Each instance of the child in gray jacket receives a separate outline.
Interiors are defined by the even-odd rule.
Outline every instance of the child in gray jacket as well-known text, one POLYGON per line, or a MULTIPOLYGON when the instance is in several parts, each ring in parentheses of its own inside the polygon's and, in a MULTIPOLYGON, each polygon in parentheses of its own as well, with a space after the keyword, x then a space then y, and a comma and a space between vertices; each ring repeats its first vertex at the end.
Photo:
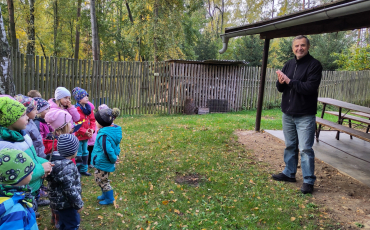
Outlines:
POLYGON ((36 116, 37 110, 37 102, 32 98, 19 94, 14 97, 14 98, 21 103, 26 107, 26 113, 29 118, 29 121, 24 131, 31 137, 32 141, 38 157, 46 158, 46 154, 44 153, 45 147, 44 148, 42 137, 39 131, 39 130, 33 120, 36 116))

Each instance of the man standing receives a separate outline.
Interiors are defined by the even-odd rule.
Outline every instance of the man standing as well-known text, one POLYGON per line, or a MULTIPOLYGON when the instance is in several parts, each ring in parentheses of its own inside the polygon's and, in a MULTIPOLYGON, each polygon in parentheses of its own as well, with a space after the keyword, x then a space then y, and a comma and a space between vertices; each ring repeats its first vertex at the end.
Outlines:
POLYGON ((281 70, 276 71, 278 78, 276 85, 278 91, 283 93, 281 106, 283 114, 283 130, 286 146, 284 153, 285 168, 282 173, 272 175, 273 179, 279 181, 296 182, 295 176, 297 171, 298 159, 298 151, 301 155, 301 165, 303 177, 303 184, 300 191, 304 194, 313 192, 316 177, 314 174, 314 152, 312 148, 314 142, 315 128, 316 125, 315 116, 317 109, 318 88, 320 84, 322 75, 322 67, 320 62, 312 57, 308 52, 310 45, 309 41, 306 36, 300 35, 293 39, 292 50, 296 57, 288 61, 281 70))

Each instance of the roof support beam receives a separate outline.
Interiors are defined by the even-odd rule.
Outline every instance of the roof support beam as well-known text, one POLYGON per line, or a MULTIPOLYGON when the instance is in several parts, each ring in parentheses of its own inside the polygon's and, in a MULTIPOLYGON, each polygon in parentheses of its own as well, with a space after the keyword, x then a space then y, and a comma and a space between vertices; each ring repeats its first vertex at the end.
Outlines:
POLYGON ((256 119, 255 127, 255 131, 260 131, 261 118, 262 112, 263 101, 265 85, 266 72, 267 68, 268 56, 270 41, 270 40, 271 39, 267 38, 264 43, 263 60, 262 59, 261 75, 260 84, 258 98, 257 112, 256 119))

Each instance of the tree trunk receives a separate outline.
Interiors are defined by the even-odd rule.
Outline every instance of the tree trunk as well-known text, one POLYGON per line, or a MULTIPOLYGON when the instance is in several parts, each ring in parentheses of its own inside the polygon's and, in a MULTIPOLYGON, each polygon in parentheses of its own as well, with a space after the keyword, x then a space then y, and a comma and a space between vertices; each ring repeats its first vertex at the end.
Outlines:
POLYGON ((99 40, 97 24, 96 13, 95 4, 96 0, 91 0, 90 3, 91 22, 92 36, 92 46, 93 60, 99 60, 100 57, 99 56, 100 53, 99 48, 99 40))
POLYGON ((0 61, 0 94, 8 94, 12 96, 16 95, 15 94, 15 87, 12 80, 11 71, 10 47, 7 40, 6 36, 6 32, 2 15, 1 11, 1 7, 0 10, 0 61))
POLYGON ((12 49, 15 51, 17 49, 16 44, 16 32, 15 28, 14 11, 14 7, 13 0, 7 0, 8 5, 9 23, 10 38, 12 49))
POLYGON ((158 6, 159 8, 158 0, 155 0, 154 7, 154 34, 153 39, 154 55, 154 62, 158 62, 159 57, 158 56, 158 46, 157 41, 158 43, 157 33, 156 28, 157 30, 158 18, 158 6))
POLYGON ((357 47, 361 46, 360 45, 361 39, 361 29, 358 29, 358 33, 357 42, 357 47))
POLYGON ((275 17, 274 16, 274 0, 272 0, 272 14, 271 18, 275 17))
POLYGON ((34 24, 35 26, 34 8, 35 0, 29 0, 30 13, 29 17, 27 33, 28 35, 28 40, 29 40, 27 44, 27 54, 33 55, 35 52, 35 29, 34 24))
POLYGON ((302 9, 303 11, 305 8, 305 0, 303 0, 302 9))
POLYGON ((59 48, 58 45, 58 37, 57 39, 58 31, 58 26, 59 22, 58 17, 58 0, 54 0, 53 4, 54 12, 54 56, 57 57, 59 48))
POLYGON ((79 58, 79 47, 80 33, 79 28, 81 13, 81 6, 82 0, 78 0, 77 17, 76 27, 75 44, 75 54, 74 56, 77 61, 79 58))
MULTIPOLYGON (((118 49, 118 61, 121 61, 121 53, 122 45, 121 47, 122 42, 121 33, 121 21, 122 20, 117 20, 117 29, 118 43, 117 41, 118 49)), ((122 7, 121 2, 118 6, 117 4, 117 16, 118 14, 120 19, 122 18, 122 7)), ((127 6, 127 2, 126 0, 126 4, 127 6)), ((129 16, 131 13, 130 11, 129 16)))

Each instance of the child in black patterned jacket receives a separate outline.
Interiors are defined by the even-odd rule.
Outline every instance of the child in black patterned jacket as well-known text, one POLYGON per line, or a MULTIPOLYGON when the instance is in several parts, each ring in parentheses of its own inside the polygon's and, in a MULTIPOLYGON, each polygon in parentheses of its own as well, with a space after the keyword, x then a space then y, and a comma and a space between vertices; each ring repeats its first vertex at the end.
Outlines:
POLYGON ((58 150, 48 155, 48 158, 51 154, 51 162, 55 165, 50 175, 45 179, 49 182, 48 187, 49 191, 50 207, 59 214, 59 220, 56 227, 62 230, 65 229, 78 229, 80 224, 80 216, 79 214, 82 209, 84 204, 81 197, 81 192, 82 192, 80 179, 80 175, 76 166, 71 160, 72 158, 76 156, 79 145, 79 140, 73 134, 63 134, 59 136, 57 147, 58 150))

